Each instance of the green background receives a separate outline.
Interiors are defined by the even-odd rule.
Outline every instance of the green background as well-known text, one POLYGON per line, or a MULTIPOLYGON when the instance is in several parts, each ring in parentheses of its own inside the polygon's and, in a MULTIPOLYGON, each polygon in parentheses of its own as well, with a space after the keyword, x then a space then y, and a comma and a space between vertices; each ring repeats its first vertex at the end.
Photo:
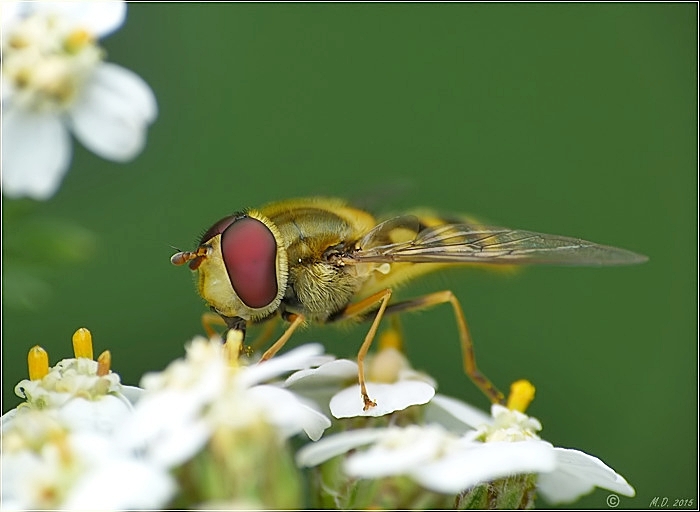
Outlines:
MULTIPOLYGON (((151 84, 160 108, 144 152, 128 166, 102 160, 76 144, 72 166, 57 196, 34 209, 37 216, 74 222, 96 233, 96 252, 84 263, 56 268, 49 278, 53 298, 30 312, 3 307, 3 412, 19 403, 12 388, 25 374, 26 351, 37 342, 49 351, 51 363, 71 355, 70 336, 80 325, 92 329, 97 353, 110 348, 115 369, 126 383, 136 384, 144 371, 160 369, 183 352, 183 343, 201 331, 202 301, 195 295, 189 270, 170 266, 171 245, 186 250, 218 218, 245 207, 296 196, 335 194, 385 212, 420 206, 467 213, 503 226, 575 236, 640 252, 651 258, 644 266, 613 268, 531 268, 511 276, 476 270, 447 271, 400 289, 402 298, 447 288, 457 293, 469 320, 481 369, 502 388, 525 376, 537 386, 537 397, 529 412, 543 421, 546 441, 595 454, 627 478, 637 491, 637 498, 621 500, 620 508, 647 508, 654 497, 697 500, 697 4, 376 4, 238 4, 130 5, 125 27, 103 41, 109 60, 133 70, 151 84)), ((449 306, 403 317, 407 352, 414 365, 437 378, 441 391, 487 408, 487 401, 462 373, 457 333, 449 306)), ((321 340, 338 356, 353 357, 367 327, 313 328, 294 336, 295 343, 321 340)), ((606 491, 597 491, 574 506, 605 507, 606 491)), ((3 237, 13 232, 12 222, 3 220, 3 237)))

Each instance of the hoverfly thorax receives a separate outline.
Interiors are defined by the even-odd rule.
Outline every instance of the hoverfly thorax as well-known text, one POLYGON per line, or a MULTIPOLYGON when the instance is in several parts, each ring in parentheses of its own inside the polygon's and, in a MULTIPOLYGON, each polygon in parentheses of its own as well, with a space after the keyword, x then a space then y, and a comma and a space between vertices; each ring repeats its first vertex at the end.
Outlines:
POLYGON ((263 318, 276 311, 279 306, 287 285, 287 257, 278 228, 268 219, 254 210, 222 218, 205 232, 196 251, 178 253, 171 258, 172 263, 180 265, 188 262, 191 269, 197 273, 197 286, 200 294, 214 310, 227 317, 238 317, 246 320, 263 318))

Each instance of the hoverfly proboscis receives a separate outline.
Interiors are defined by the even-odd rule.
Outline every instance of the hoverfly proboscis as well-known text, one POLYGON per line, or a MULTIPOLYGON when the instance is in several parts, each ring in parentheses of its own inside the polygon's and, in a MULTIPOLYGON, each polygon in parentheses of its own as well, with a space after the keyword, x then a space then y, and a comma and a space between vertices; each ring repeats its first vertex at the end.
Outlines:
POLYGON ((424 212, 396 216, 380 222, 368 212, 352 207, 340 199, 310 198, 272 203, 260 209, 248 209, 221 219, 203 234, 195 251, 177 252, 170 260, 175 265, 188 264, 196 275, 198 292, 213 312, 217 313, 229 328, 245 331, 247 327, 279 316, 290 324, 278 340, 262 355, 261 362, 271 358, 282 348, 298 327, 305 323, 330 323, 350 319, 371 319, 372 323, 358 352, 358 377, 365 410, 376 405, 366 391, 363 363, 384 315, 451 303, 458 326, 465 372, 493 403, 503 403, 505 397, 477 367, 471 338, 463 311, 456 296, 448 289, 405 301, 391 303, 392 290, 398 284, 435 270, 456 264, 509 265, 542 264, 547 265, 602 266, 636 264, 648 260, 644 255, 575 238, 483 225, 464 218, 446 219, 424 212))

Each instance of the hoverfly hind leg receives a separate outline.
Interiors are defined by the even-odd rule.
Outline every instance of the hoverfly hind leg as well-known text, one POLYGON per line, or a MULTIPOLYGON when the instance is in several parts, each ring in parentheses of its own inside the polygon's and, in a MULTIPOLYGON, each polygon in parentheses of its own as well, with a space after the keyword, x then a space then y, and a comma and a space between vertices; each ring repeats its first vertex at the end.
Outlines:
POLYGON ((453 292, 446 290, 432 293, 413 299, 393 304, 387 308, 386 314, 422 309, 448 302, 452 305, 459 332, 463 358, 464 371, 482 392, 494 403, 506 405, 504 394, 477 368, 473 343, 461 305, 453 292))

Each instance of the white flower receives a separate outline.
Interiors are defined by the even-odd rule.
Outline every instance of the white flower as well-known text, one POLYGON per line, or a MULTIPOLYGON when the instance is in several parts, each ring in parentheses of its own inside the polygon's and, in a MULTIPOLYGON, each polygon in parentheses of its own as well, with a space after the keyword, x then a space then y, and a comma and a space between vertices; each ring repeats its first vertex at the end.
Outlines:
POLYGON ((316 465, 337 455, 353 450, 357 450, 347 456, 344 462, 344 470, 349 476, 357 478, 377 478, 400 475, 409 476, 424 487, 433 491, 448 494, 456 494, 475 485, 516 474, 550 471, 554 468, 555 459, 551 444, 539 440, 525 443, 509 443, 505 442, 483 443, 453 434, 436 424, 424 426, 392 427, 381 429, 368 429, 343 432, 304 447, 297 453, 297 463, 301 466, 316 465), (373 442, 369 449, 362 451, 356 449, 373 442))
POLYGON ((51 368, 43 378, 35 380, 22 380, 15 388, 15 393, 26 401, 17 408, 10 411, 1 417, 3 431, 10 427, 17 417, 33 410, 54 410, 56 415, 60 419, 72 430, 89 430, 109 434, 132 412, 132 401, 139 395, 140 389, 121 385, 119 375, 111 371, 105 375, 98 375, 98 362, 91 359, 81 357, 64 359, 51 368))
MULTIPOLYGON (((555 447, 552 448, 556 464, 550 471, 539 471, 538 486, 539 493, 550 503, 566 503, 574 501, 598 487, 631 497, 635 495, 635 491, 624 478, 596 457, 577 450, 555 447)), ((520 412, 510 410, 497 404, 492 405, 492 417, 469 405, 452 398, 436 395, 428 407, 427 418, 440 421, 442 425, 455 423, 441 421, 446 417, 450 417, 469 429, 465 437, 469 439, 483 441, 487 443, 506 441, 512 447, 522 442, 540 441, 537 433, 542 428, 539 421, 520 412)))
POLYGON ((537 487, 540 494, 551 503, 571 502, 599 487, 627 496, 634 496, 634 489, 618 474, 597 458, 576 450, 555 447, 537 436, 542 427, 537 419, 499 405, 492 405, 492 416, 457 400, 437 394, 427 406, 426 417, 427 425, 353 430, 340 433, 305 446, 297 453, 297 463, 301 466, 315 466, 339 455, 344 455, 343 468, 348 477, 372 479, 401 475, 408 476, 427 489, 444 494, 457 494, 475 486, 510 476, 530 474, 537 475, 537 487))
POLYGON ((328 407, 335 418, 343 418, 361 416, 374 417, 383 416, 412 406, 425 404, 434 396, 436 385, 433 379, 426 375, 412 369, 405 356, 396 348, 383 348, 375 355, 368 357, 365 363, 367 370, 366 388, 369 395, 377 404, 365 411, 359 384, 357 382, 358 369, 357 363, 344 359, 332 361, 313 369, 308 369, 297 372, 288 378, 284 385, 304 395, 311 395, 323 403, 325 396, 332 394, 328 407))
POLYGON ((55 409, 38 411, 34 410, 18 415, 2 435, 1 475, 2 505, 5 510, 50 509, 87 510, 120 510, 140 508, 163 508, 175 491, 174 481, 166 472, 118 449, 109 437, 94 431, 72 431, 57 415, 55 409))
POLYGON ((164 372, 145 375, 141 382, 145 390, 134 410, 134 414, 122 428, 117 441, 139 451, 161 466, 172 467, 187 461, 202 448, 216 429, 253 429, 261 422, 275 427, 279 437, 284 439, 303 431, 312 439, 317 440, 332 423, 311 404, 288 390, 260 383, 305 366, 322 352, 321 345, 305 345, 263 363, 249 366, 230 365, 223 343, 217 339, 207 340, 198 336, 187 346, 187 358, 172 363, 164 372))
POLYGON ((118 29, 126 17, 126 2, 7 2, 2 5, 2 188, 5 195, 11 197, 28 196, 37 199, 47 199, 56 192, 69 166, 72 152, 69 130, 88 148, 103 158, 121 162, 127 161, 139 154, 145 144, 147 127, 157 116, 157 104, 151 88, 136 74, 117 65, 103 62, 104 51, 96 44, 96 40, 118 29))

